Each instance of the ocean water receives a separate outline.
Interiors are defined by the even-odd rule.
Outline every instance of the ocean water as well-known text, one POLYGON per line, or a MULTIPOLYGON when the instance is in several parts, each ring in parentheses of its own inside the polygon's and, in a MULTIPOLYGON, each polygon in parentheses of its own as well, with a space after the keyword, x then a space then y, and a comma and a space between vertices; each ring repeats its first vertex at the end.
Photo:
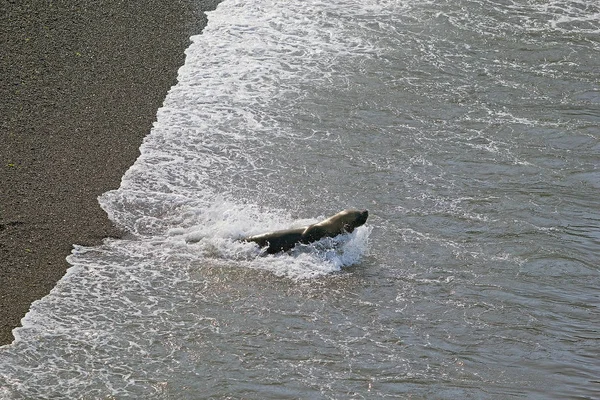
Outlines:
POLYGON ((100 196, 100 205, 129 235, 93 248, 76 246, 68 260, 73 266, 49 295, 33 304, 12 344, 0 348, 0 399, 219 399, 350 399, 373 398, 449 399, 600 399, 600 5, 596 0, 469 0, 441 1, 347 0, 257 1, 225 0, 209 16, 209 23, 188 49, 186 61, 141 149, 141 156, 125 175, 120 188, 100 196), (236 240, 243 236, 312 223, 351 206, 370 210, 370 220, 356 232, 273 256, 263 256, 254 245, 236 240))

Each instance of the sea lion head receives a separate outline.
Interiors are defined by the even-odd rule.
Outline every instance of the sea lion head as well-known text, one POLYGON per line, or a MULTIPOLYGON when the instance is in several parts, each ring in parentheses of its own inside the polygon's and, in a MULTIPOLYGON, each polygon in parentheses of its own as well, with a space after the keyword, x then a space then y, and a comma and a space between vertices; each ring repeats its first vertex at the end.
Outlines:
POLYGON ((368 210, 345 210, 340 213, 336 215, 340 217, 340 218, 343 223, 343 228, 346 232, 351 233, 356 228, 361 226, 367 222, 368 216, 368 210))
POLYGON ((333 234, 335 235, 347 232, 348 233, 352 233, 354 229, 366 223, 368 216, 368 210, 359 211, 361 210, 347 209, 315 225, 325 229, 330 235, 333 234))

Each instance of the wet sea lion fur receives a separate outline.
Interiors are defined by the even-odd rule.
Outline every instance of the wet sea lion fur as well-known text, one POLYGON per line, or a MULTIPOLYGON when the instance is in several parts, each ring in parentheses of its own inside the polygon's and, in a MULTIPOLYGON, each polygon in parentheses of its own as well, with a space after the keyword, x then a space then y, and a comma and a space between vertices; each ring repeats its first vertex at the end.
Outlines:
POLYGON ((298 244, 307 244, 315 242, 325 237, 334 237, 340 234, 353 232, 355 228, 359 227, 365 223, 368 217, 368 210, 359 210, 347 209, 321 222, 304 227, 278 231, 248 237, 242 240, 256 243, 262 248, 266 247, 266 252, 270 254, 287 251, 293 248, 298 244))

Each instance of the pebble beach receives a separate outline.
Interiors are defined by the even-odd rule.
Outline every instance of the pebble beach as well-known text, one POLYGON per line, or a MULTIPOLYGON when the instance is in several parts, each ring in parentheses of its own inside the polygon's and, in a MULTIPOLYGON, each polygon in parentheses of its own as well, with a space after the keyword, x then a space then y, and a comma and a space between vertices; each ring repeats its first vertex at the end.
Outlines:
POLYGON ((123 174, 139 155, 139 145, 149 132, 168 89, 176 83, 177 71, 184 62, 190 36, 200 33, 206 21, 204 11, 213 9, 219 1, 153 0, 142 2, 64 0, 44 2, 1 0, 0 7, 0 219, 0 346, 13 341, 12 330, 18 325, 33 301, 45 296, 65 273, 69 265, 65 259, 75 245, 97 245, 105 238, 121 236, 98 204, 97 197, 104 192, 118 187, 123 174))

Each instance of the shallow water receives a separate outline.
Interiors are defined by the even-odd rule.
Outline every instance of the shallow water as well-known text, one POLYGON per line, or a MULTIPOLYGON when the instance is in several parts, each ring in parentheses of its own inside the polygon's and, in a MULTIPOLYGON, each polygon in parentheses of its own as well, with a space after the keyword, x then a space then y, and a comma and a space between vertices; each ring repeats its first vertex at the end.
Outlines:
POLYGON ((120 188, 99 198, 112 219, 132 233, 125 240, 108 240, 98 248, 76 248, 68 260, 73 266, 48 297, 33 304, 12 344, 0 349, 0 398, 275 398, 596 398, 600 396, 599 194, 600 184, 600 71, 597 60, 600 47, 600 8, 595 1, 479 1, 433 2, 359 1, 246 2, 225 0, 210 16, 204 34, 194 37, 177 84, 169 93, 135 165, 125 175, 120 188), (370 210, 369 223, 352 234, 296 249, 290 254, 262 257, 257 248, 236 238, 275 229, 306 225, 350 206, 370 210))

